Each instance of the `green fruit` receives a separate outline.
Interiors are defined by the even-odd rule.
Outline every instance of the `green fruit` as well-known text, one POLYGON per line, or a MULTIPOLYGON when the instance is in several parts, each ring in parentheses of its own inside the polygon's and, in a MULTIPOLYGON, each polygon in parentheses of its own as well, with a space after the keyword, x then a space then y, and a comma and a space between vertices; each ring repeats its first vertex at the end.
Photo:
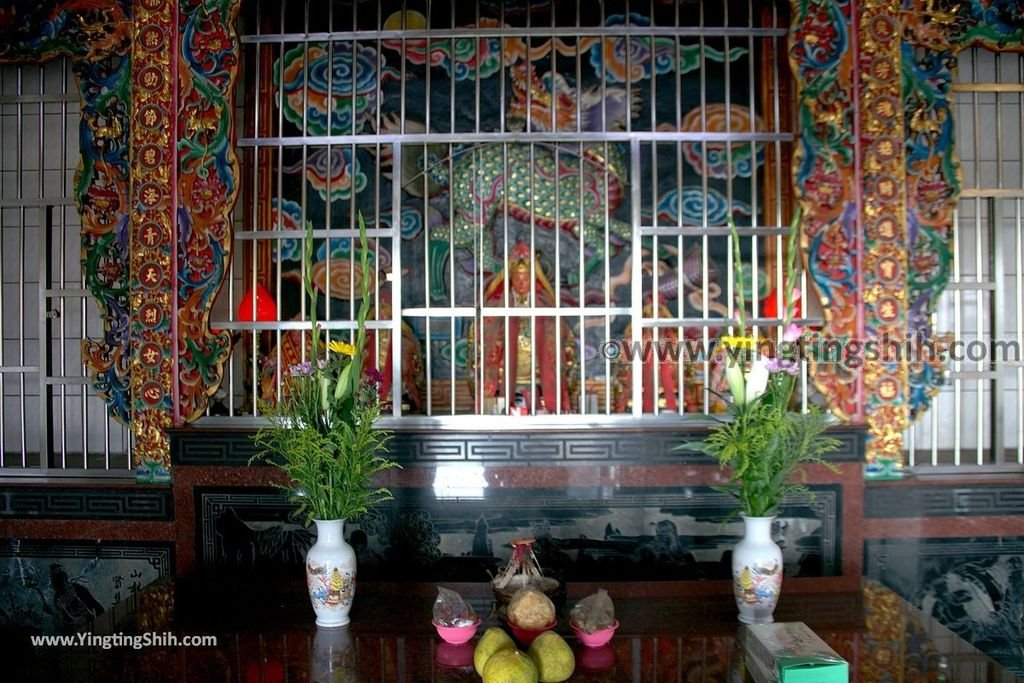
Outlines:
POLYGON ((538 669, 540 683, 560 683, 570 678, 575 670, 575 661, 573 653, 570 647, 562 637, 553 631, 548 631, 539 635, 533 642, 529 648, 528 653, 538 669))
POLYGON ((531 658, 518 650, 503 649, 491 656, 487 661, 483 671, 483 683, 538 683, 538 670, 531 658))
POLYGON ((510 636, 503 629, 496 627, 491 627, 486 630, 476 646, 474 652, 474 666, 476 671, 479 675, 483 675, 485 665, 491 656, 499 651, 506 650, 515 650, 515 644, 510 636))

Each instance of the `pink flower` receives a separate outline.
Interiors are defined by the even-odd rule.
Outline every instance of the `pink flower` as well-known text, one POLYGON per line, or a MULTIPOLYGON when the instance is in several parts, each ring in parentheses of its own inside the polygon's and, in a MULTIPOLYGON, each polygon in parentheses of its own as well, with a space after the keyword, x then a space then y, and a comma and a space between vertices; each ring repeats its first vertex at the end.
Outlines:
POLYGON ((783 342, 792 343, 799 340, 803 333, 803 329, 800 325, 790 322, 783 331, 783 342))

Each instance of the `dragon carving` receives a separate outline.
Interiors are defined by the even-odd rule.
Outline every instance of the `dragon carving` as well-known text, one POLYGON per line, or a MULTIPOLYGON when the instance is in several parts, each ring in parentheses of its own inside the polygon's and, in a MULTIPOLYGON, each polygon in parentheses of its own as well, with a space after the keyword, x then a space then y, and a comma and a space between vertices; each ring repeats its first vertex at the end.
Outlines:
MULTIPOLYGON (((632 238, 632 225, 613 216, 624 200, 629 168, 614 142, 542 144, 516 141, 505 145, 489 143, 456 148, 450 161, 437 155, 432 145, 415 162, 421 174, 403 180, 403 187, 423 187, 425 174, 429 187, 451 192, 451 228, 441 225, 431 233, 430 250, 441 250, 440 258, 432 258, 431 295, 444 297, 444 250, 464 250, 476 256, 484 271, 495 273, 503 268, 503 259, 495 253, 493 224, 506 206, 509 218, 547 230, 561 229, 583 241, 588 253, 586 276, 606 257, 606 231, 612 243, 625 244, 632 238)), ((577 92, 560 75, 547 73, 542 79, 522 63, 512 66, 512 97, 507 109, 508 127, 513 130, 594 132, 624 129, 628 117, 634 116, 641 100, 622 88, 590 88, 577 92)), ((391 132, 397 121, 384 117, 382 132, 391 132)))

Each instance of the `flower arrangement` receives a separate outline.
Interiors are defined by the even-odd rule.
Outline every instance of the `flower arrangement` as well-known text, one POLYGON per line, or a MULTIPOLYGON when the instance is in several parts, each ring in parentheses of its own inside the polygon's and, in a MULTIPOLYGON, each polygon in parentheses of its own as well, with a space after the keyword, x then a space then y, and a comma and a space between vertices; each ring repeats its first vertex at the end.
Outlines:
POLYGON ((682 444, 679 449, 700 451, 714 457, 723 468, 730 467, 729 484, 717 488, 737 498, 742 513, 750 518, 776 515, 786 494, 808 490, 796 477, 804 477, 802 465, 808 463, 824 464, 834 470, 821 456, 840 447, 840 441, 823 435, 831 421, 830 415, 813 407, 807 412, 791 410, 790 406, 800 366, 797 343, 804 332, 800 326, 792 322, 795 296, 797 239, 800 216, 798 212, 790 226, 785 277, 785 311, 781 338, 770 357, 762 354, 753 337, 746 335, 744 286, 738 235, 734 224, 730 221, 733 245, 733 257, 738 280, 738 328, 741 335, 720 337, 726 365, 725 373, 731 397, 725 420, 712 416, 718 422, 703 441, 682 444))
POLYGON ((265 407, 270 423, 253 437, 258 451, 252 460, 265 459, 279 466, 289 476, 290 484, 279 487, 288 491, 290 501, 297 505, 296 515, 307 520, 346 520, 365 513, 374 505, 392 498, 390 490, 372 485, 374 475, 399 465, 385 457, 391 434, 375 425, 381 414, 380 386, 383 378, 375 367, 361 373, 363 353, 366 341, 365 324, 371 301, 369 289, 369 259, 365 225, 361 213, 358 218, 361 251, 360 306, 358 313, 354 345, 338 340, 321 341, 316 314, 318 293, 312 278, 313 240, 312 226, 308 224, 303 259, 305 292, 311 303, 311 341, 308 360, 290 367, 276 405, 265 407))

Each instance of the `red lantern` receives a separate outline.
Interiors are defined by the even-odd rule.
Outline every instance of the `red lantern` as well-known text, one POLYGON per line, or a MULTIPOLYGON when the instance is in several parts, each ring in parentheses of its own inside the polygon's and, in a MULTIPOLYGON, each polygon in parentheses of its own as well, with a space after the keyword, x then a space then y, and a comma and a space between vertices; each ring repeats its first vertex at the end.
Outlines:
POLYGON ((254 289, 250 288, 242 298, 237 310, 237 319, 242 322, 267 322, 276 321, 278 317, 278 312, 276 303, 271 295, 262 284, 257 284, 254 289), (254 306, 253 300, 255 297, 255 321, 253 316, 254 306))

